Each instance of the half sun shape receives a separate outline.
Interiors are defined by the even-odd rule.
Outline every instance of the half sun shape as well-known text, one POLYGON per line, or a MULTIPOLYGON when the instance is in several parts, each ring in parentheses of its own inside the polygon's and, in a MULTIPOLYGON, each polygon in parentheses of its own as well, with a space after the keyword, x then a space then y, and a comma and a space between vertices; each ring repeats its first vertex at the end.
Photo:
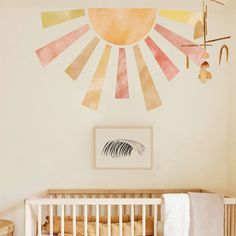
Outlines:
POLYGON ((122 157, 131 156, 133 151, 135 151, 140 155, 138 156, 142 156, 145 150, 145 149, 144 145, 136 141, 132 140, 121 139, 118 139, 107 142, 106 144, 105 144, 102 151, 102 155, 109 156, 113 157, 114 158, 122 157))
POLYGON ((128 76, 128 72, 130 69, 127 65, 127 48, 131 48, 135 59, 141 87, 147 111, 152 110, 161 106, 162 102, 151 73, 148 68, 140 42, 144 42, 152 54, 158 66, 160 67, 168 81, 173 80, 180 71, 174 63, 159 46, 155 39, 151 36, 150 32, 159 34, 171 44, 173 45, 187 57, 199 66, 203 63, 202 55, 206 52, 201 46, 191 47, 182 47, 182 45, 193 45, 193 42, 177 34, 163 26, 157 23, 157 17, 160 17, 194 26, 203 16, 198 12, 175 10, 139 9, 132 8, 108 9, 97 8, 91 9, 79 9, 55 12, 46 12, 42 13, 42 24, 44 28, 54 26, 72 20, 86 18, 87 22, 73 31, 36 50, 36 53, 42 66, 46 66, 64 52, 67 48, 87 35, 89 31, 93 31, 93 37, 65 70, 66 74, 73 80, 79 79, 82 71, 86 68, 86 65, 100 44, 103 44, 103 52, 96 66, 96 70, 91 80, 82 103, 86 107, 96 111, 99 107, 111 53, 114 48, 118 48, 118 53, 117 76, 114 95, 115 99, 128 99, 130 96, 128 76))

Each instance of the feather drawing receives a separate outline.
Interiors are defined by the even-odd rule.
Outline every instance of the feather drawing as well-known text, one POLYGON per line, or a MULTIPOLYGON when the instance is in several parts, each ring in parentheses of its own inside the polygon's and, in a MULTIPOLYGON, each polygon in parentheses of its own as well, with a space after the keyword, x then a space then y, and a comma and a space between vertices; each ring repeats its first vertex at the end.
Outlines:
POLYGON ((102 151, 102 155, 109 156, 113 157, 111 158, 115 158, 122 157, 131 156, 133 151, 135 151, 140 155, 138 156, 142 156, 145 151, 145 146, 142 144, 138 142, 133 140, 119 139, 114 139, 116 140, 109 141, 105 144, 102 151))

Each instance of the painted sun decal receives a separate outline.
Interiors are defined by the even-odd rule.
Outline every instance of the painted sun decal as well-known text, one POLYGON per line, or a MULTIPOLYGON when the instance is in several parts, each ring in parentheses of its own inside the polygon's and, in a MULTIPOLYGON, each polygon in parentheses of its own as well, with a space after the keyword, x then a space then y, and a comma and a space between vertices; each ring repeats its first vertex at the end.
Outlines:
POLYGON ((111 52, 114 47, 118 48, 118 57, 116 87, 114 95, 115 99, 127 99, 130 97, 128 75, 127 56, 127 47, 132 48, 133 55, 135 59, 141 87, 147 111, 152 110, 161 106, 162 102, 150 71, 144 58, 140 43, 144 42, 152 54, 157 64, 163 72, 167 80, 170 81, 175 78, 179 71, 176 65, 160 47, 150 33, 152 31, 159 34, 166 40, 180 51, 189 59, 199 66, 203 63, 202 55, 206 52, 201 46, 191 47, 182 47, 182 45, 193 45, 193 42, 177 34, 164 26, 157 23, 157 16, 166 18, 183 23, 193 25, 201 19, 202 13, 198 12, 175 10, 167 10, 126 8, 114 9, 109 8, 105 9, 101 8, 92 8, 88 9, 79 9, 55 12, 45 12, 41 13, 43 29, 72 20, 87 17, 88 22, 71 32, 36 50, 36 53, 42 66, 46 66, 64 52, 70 46, 81 38, 86 36, 90 30, 93 32, 93 37, 65 70, 66 74, 73 80, 79 79, 81 74, 90 58, 100 43, 104 44, 103 52, 99 61, 96 65, 96 69, 82 102, 82 105, 93 110, 98 110, 100 102, 109 61, 111 56, 111 52))

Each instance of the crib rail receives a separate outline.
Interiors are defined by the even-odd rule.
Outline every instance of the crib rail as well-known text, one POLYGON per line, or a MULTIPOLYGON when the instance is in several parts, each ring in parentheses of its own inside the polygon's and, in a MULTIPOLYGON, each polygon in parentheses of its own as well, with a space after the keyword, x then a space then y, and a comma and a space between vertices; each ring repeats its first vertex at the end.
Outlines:
POLYGON ((42 236, 42 230, 41 230, 43 217, 42 208, 45 207, 49 208, 50 228, 50 236, 53 236, 53 217, 54 215, 53 206, 60 207, 60 211, 59 213, 61 220, 61 236, 64 236, 65 223, 65 207, 72 207, 72 212, 73 236, 76 236, 76 218, 77 214, 76 210, 78 206, 83 206, 84 212, 83 211, 84 221, 84 235, 88 236, 88 206, 94 206, 96 210, 95 214, 96 220, 96 236, 99 236, 99 225, 100 209, 103 205, 107 207, 107 235, 111 236, 111 207, 117 206, 119 210, 119 236, 122 236, 123 232, 122 226, 123 212, 123 207, 130 207, 130 214, 131 218, 130 222, 131 226, 131 236, 134 236, 134 226, 135 206, 140 206, 142 210, 141 209, 142 219, 142 236, 146 236, 146 223, 147 207, 152 205, 154 219, 153 224, 153 235, 157 236, 158 207, 161 203, 161 198, 118 198, 87 198, 89 199, 79 198, 74 199, 66 198, 60 198, 56 199, 48 198, 42 198, 38 199, 29 199, 25 201, 25 226, 26 232, 25 236, 31 236, 35 235, 42 236))
POLYGON ((32 199, 26 200, 26 204, 33 205, 156 205, 154 204, 160 205, 161 203, 161 198, 143 198, 139 199, 135 198, 89 198, 88 199, 82 198, 71 199, 69 198, 60 198, 56 199, 48 198, 42 198, 40 199, 32 199))

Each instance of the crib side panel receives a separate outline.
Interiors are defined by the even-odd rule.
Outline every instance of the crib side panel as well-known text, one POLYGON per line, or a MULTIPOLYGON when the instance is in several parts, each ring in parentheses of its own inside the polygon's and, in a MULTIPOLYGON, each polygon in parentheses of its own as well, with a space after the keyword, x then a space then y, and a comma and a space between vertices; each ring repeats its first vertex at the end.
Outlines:
POLYGON ((29 200, 26 206, 27 215, 26 220, 26 236, 39 236, 48 235, 52 236, 55 234, 62 236, 69 234, 75 236, 79 232, 86 236, 90 234, 92 229, 93 234, 96 233, 96 236, 103 235, 117 235, 121 236, 127 234, 132 236, 139 235, 145 236, 147 231, 152 231, 152 235, 157 236, 158 224, 158 207, 161 203, 161 199, 157 198, 149 199, 151 198, 131 198, 127 199, 123 198, 64 198, 53 198, 29 200), (141 208, 140 216, 135 215, 135 207, 137 206, 141 208), (77 210, 79 206, 83 206, 83 216, 81 216, 77 210), (118 210, 118 215, 114 216, 112 213, 116 207, 118 210), (95 207, 95 212, 89 212, 89 207, 95 207), (105 209, 107 210, 105 218, 102 211, 100 211, 105 209), (151 220, 148 217, 153 213, 151 220), (57 211, 53 211, 56 206, 57 211), (155 209, 151 213, 150 209, 155 209), (70 212, 70 208, 72 214, 68 215, 70 212))

